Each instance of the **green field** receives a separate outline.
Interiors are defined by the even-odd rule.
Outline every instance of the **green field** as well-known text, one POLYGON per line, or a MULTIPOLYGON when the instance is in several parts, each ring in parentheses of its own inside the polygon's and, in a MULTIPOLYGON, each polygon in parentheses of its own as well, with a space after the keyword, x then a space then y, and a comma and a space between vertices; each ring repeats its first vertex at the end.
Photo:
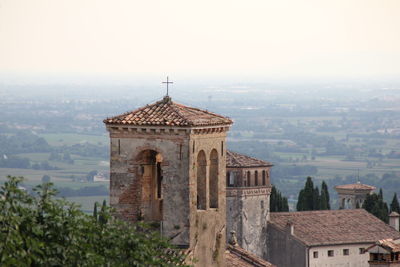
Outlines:
POLYGON ((50 145, 55 146, 71 145, 76 144, 89 142, 88 143, 99 145, 104 145, 108 144, 108 136, 104 135, 101 136, 97 135, 95 135, 71 134, 65 133, 63 134, 40 134, 39 136, 44 138, 50 145))

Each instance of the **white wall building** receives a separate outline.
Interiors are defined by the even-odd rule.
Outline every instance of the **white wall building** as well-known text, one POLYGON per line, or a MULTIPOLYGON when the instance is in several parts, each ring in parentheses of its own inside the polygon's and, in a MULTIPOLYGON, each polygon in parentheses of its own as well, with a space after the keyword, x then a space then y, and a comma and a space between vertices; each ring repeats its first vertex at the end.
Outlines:
POLYGON ((344 210, 305 211, 301 212, 278 212, 270 213, 270 220, 267 229, 267 260, 272 263, 280 267, 363 267, 368 266, 369 255, 364 251, 378 240, 390 238, 396 239, 400 237, 400 233, 390 226, 363 209, 349 209, 344 210))

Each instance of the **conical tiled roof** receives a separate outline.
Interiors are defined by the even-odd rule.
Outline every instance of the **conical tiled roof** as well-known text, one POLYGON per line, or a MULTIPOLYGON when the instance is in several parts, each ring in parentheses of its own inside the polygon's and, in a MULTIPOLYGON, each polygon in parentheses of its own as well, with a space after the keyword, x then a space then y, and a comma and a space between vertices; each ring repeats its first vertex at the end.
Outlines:
POLYGON ((265 161, 245 155, 234 152, 233 151, 227 150, 226 166, 229 167, 236 168, 257 167, 265 167, 274 166, 269 162, 265 161))
POLYGON ((124 114, 105 119, 103 122, 106 124, 140 125, 149 126, 180 126, 184 127, 199 126, 205 126, 228 125, 232 124, 232 120, 226 117, 204 110, 187 106, 173 102, 169 96, 165 96, 163 99, 157 102, 124 114))

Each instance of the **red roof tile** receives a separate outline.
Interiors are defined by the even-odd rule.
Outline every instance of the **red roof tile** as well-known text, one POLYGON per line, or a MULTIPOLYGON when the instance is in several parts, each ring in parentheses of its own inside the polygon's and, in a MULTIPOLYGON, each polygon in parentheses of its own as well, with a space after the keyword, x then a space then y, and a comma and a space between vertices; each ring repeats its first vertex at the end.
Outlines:
POLYGON ((241 154, 231 151, 227 150, 226 166, 229 168, 236 168, 257 167, 265 167, 274 166, 269 162, 265 161, 245 155, 241 154))
POLYGON ((276 267, 276 266, 251 253, 247 251, 240 247, 236 246, 228 245, 227 248, 225 255, 226 255, 226 265, 230 267, 276 267))
POLYGON ((293 223, 294 229, 294 236, 308 246, 341 244, 362 243, 375 243, 377 240, 391 238, 400 238, 400 233, 390 226, 363 209, 355 209, 351 210, 335 210, 313 211, 291 212, 274 212, 270 214, 270 220, 271 224, 284 231, 286 226, 289 222, 293 223))
POLYGON ((108 118, 103 121, 106 124, 140 125, 147 126, 180 126, 184 127, 199 126, 229 125, 233 123, 229 118, 204 110, 187 106, 173 102, 170 97, 166 96, 161 100, 157 102, 135 110, 114 117, 108 118))
POLYGON ((363 184, 359 183, 355 183, 353 184, 340 185, 334 187, 337 189, 342 189, 359 190, 373 190, 377 189, 373 186, 363 184))

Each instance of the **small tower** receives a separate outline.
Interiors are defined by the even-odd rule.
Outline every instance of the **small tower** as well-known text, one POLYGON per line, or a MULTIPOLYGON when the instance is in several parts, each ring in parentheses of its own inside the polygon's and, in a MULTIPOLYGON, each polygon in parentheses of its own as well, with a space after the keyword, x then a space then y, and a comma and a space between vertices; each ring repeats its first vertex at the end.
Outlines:
POLYGON ((359 180, 357 183, 353 184, 340 185, 335 187, 335 189, 337 192, 339 196, 339 208, 342 209, 356 209, 358 203, 358 208, 362 206, 365 200, 367 195, 373 193, 371 192, 377 188, 373 186, 362 184, 361 184, 359 180))
POLYGON ((110 204, 116 211, 116 216, 129 221, 141 220, 159 223, 161 233, 178 246, 189 249, 196 260, 196 266, 225 266, 224 256, 226 241, 226 204, 225 189, 226 135, 232 123, 230 119, 207 111, 183 105, 173 102, 169 96, 165 96, 162 100, 130 112, 103 120, 110 135, 111 150, 110 163, 110 204))
POLYGON ((392 211, 389 215, 389 225, 391 226, 398 231, 400 230, 399 227, 399 222, 400 224, 399 220, 400 216, 398 212, 392 211))
POLYGON ((263 258, 266 253, 266 234, 267 222, 269 219, 269 208, 271 188, 270 177, 270 169, 273 165, 268 162, 227 150, 227 159, 226 196, 227 208, 227 233, 234 232, 236 233, 238 244, 243 248, 263 258))

